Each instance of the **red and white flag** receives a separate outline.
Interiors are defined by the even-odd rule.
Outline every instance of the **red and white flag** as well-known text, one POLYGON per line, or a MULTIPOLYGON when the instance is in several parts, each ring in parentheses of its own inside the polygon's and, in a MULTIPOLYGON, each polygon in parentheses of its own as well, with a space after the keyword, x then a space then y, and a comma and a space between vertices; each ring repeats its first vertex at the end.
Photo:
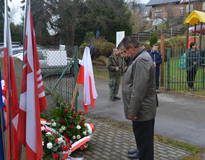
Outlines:
POLYGON ((43 154, 42 141, 42 137, 40 121, 40 112, 46 109, 46 100, 44 88, 43 84, 41 71, 39 63, 37 50, 36 45, 35 35, 32 18, 31 10, 29 1, 27 5, 27 10, 25 18, 26 23, 25 24, 24 50, 24 60, 22 78, 22 85, 20 98, 20 102, 19 121, 21 122, 18 126, 19 136, 19 140, 25 145, 26 151, 26 159, 33 160, 38 160, 42 159, 43 154))
POLYGON ((84 86, 84 101, 83 103, 85 112, 89 111, 88 110, 88 106, 92 106, 92 108, 94 108, 94 104, 97 97, 98 96, 97 93, 95 85, 95 83, 93 71, 92 60, 91 62, 90 48, 88 47, 86 47, 84 51, 83 58, 81 62, 80 70, 78 75, 77 82, 79 84, 83 84, 84 86))
POLYGON ((4 23, 4 46, 3 50, 4 58, 4 71, 5 91, 5 96, 6 114, 6 125, 8 133, 7 135, 8 139, 7 145, 8 149, 8 153, 7 158, 8 159, 18 160, 19 148, 19 143, 17 135, 18 115, 19 109, 18 96, 16 86, 16 81, 14 68, 14 64, 12 54, 12 45, 10 27, 10 21, 8 15, 8 5, 6 0, 4 2, 5 6, 4 23))

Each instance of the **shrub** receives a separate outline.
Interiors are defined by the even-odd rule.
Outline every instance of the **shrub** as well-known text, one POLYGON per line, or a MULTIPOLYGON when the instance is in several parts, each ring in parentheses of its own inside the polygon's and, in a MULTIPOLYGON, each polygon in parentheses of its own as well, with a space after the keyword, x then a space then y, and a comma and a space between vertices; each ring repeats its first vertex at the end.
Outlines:
POLYGON ((150 40, 150 44, 151 48, 156 42, 157 44, 158 38, 157 32, 152 32, 151 35, 150 40))
POLYGON ((97 39, 94 40, 90 43, 86 43, 86 42, 81 44, 80 49, 80 53, 83 53, 85 47, 87 46, 91 46, 91 45, 95 47, 94 52, 92 58, 98 58, 99 56, 103 56, 107 57, 111 55, 113 48, 115 48, 115 44, 114 43, 108 42, 104 39, 102 38, 97 39))

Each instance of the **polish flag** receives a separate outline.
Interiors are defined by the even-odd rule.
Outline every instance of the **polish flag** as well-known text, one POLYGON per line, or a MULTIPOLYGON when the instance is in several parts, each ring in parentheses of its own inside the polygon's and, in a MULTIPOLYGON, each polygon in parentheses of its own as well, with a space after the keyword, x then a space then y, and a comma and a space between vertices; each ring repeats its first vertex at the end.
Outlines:
POLYGON ((84 85, 84 101, 83 103, 85 112, 89 111, 88 110, 88 106, 92 106, 92 108, 94 108, 94 104, 97 97, 98 96, 97 93, 95 85, 95 83, 93 71, 92 60, 91 62, 90 48, 88 47, 86 47, 84 51, 83 58, 81 62, 81 64, 77 80, 77 83, 80 84, 84 85))
POLYGON ((44 88, 43 84, 41 71, 39 63, 37 50, 36 45, 35 35, 31 13, 30 2, 28 2, 27 7, 25 28, 24 47, 24 60, 22 78, 22 85, 20 99, 20 108, 19 121, 21 122, 18 126, 18 132, 19 140, 25 145, 26 151, 26 159, 33 160, 38 160, 42 159, 43 154, 42 141, 42 137, 40 119, 40 112, 46 109, 46 100, 44 88))
POLYGON ((18 140, 17 133, 18 116, 19 109, 18 96, 16 86, 16 81, 14 68, 14 64, 12 54, 12 45, 10 27, 10 21, 8 15, 8 5, 6 0, 4 2, 5 6, 4 21, 4 46, 3 50, 4 58, 4 75, 5 89, 4 87, 5 93, 5 104, 7 112, 6 113, 6 124, 8 135, 7 133, 8 141, 7 143, 8 151, 7 159, 18 160, 19 148, 20 145, 18 140))

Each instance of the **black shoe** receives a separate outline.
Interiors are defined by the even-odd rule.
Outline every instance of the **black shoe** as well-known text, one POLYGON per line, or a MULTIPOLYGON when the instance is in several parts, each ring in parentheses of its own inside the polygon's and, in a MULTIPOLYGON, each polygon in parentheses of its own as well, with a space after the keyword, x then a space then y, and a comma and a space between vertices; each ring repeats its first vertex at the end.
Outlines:
POLYGON ((113 98, 116 100, 121 100, 121 98, 116 96, 116 97, 113 98))
POLYGON ((128 149, 128 154, 133 154, 138 152, 138 150, 136 149, 130 149, 129 151, 128 149))
POLYGON ((130 154, 128 154, 128 158, 135 159, 139 159, 139 153, 137 151, 136 153, 130 154))

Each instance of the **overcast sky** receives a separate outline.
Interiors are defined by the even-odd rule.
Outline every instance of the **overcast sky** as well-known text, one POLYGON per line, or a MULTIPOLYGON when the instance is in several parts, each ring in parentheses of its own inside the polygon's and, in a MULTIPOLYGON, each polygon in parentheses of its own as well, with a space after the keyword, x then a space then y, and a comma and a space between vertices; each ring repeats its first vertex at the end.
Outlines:
MULTIPOLYGON (((19 2, 22 0, 13 0, 13 2, 8 5, 12 8, 12 17, 13 17, 12 21, 16 24, 17 24, 21 23, 21 19, 23 12, 21 8, 22 4, 19 2)), ((151 0, 136 0, 136 2, 146 3, 150 1, 151 0)))

